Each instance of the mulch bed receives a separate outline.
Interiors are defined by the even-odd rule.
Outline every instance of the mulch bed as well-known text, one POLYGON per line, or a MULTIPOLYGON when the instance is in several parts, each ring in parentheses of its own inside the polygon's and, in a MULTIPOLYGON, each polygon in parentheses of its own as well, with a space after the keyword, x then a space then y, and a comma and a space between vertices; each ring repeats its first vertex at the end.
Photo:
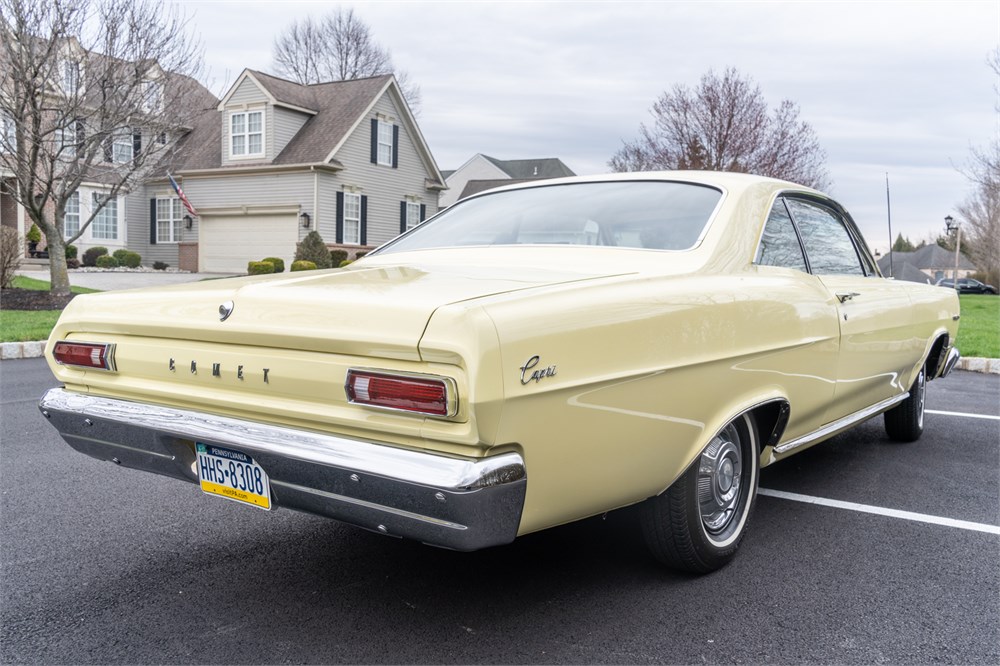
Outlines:
POLYGON ((67 296, 57 296, 48 291, 13 288, 0 290, 0 309, 5 310, 62 310, 76 294, 71 294, 67 296))

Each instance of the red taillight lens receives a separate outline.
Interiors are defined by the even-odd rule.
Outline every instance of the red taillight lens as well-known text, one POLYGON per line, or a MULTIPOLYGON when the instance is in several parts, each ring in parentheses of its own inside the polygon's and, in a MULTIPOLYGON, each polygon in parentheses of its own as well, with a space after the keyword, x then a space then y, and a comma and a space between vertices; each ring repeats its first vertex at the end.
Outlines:
POLYGON ((346 389, 348 400, 353 403, 401 410, 439 416, 452 416, 449 404, 449 381, 442 378, 430 378, 383 374, 365 371, 348 370, 346 389))
POLYGON ((61 364, 73 366, 111 371, 115 371, 114 358, 114 345, 103 343, 89 343, 61 341, 56 343, 53 352, 54 359, 61 364))

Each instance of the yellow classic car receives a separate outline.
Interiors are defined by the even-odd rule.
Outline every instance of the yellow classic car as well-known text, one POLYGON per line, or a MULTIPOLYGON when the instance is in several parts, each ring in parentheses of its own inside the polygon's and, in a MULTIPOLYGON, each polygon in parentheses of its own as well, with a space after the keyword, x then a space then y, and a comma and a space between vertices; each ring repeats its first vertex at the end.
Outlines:
POLYGON ((889 438, 912 442, 922 433, 926 381, 946 375, 955 365, 959 307, 953 290, 883 278, 849 214, 833 200, 801 185, 749 175, 703 172, 657 172, 560 179, 509 186, 463 200, 345 269, 229 279, 173 287, 78 296, 64 311, 45 350, 60 387, 42 397, 40 409, 72 447, 95 458, 192 482, 206 493, 263 509, 285 507, 316 513, 382 533, 461 551, 500 545, 529 533, 637 503, 651 554, 670 566, 700 573, 720 568, 733 557, 746 531, 756 496, 759 469, 882 413, 889 438))

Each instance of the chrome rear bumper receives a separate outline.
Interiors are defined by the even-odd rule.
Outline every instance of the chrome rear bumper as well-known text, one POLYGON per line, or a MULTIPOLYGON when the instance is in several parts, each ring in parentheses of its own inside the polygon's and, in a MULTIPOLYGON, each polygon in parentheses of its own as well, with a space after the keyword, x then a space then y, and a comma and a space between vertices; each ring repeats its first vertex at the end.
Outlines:
POLYGON ((157 405, 92 396, 53 388, 41 398, 40 409, 72 448, 98 459, 196 483, 194 442, 205 442, 242 450, 252 455, 270 476, 273 504, 323 515, 392 536, 404 537, 455 550, 472 550, 507 543, 516 538, 527 485, 523 458, 514 452, 480 459, 457 458, 396 448, 384 444, 157 405))

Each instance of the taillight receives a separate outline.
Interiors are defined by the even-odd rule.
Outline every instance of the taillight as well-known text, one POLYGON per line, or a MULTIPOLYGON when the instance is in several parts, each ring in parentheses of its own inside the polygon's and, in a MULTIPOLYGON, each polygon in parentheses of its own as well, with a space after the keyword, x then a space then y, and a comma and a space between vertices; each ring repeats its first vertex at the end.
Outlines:
POLYGON ((352 403, 438 416, 453 416, 457 411, 457 401, 454 394, 453 382, 448 378, 387 374, 352 369, 348 371, 345 389, 348 399, 352 403))
POLYGON ((114 353, 115 345, 108 343, 93 343, 60 341, 55 344, 53 351, 53 356, 58 363, 65 365, 109 371, 115 371, 114 353))

